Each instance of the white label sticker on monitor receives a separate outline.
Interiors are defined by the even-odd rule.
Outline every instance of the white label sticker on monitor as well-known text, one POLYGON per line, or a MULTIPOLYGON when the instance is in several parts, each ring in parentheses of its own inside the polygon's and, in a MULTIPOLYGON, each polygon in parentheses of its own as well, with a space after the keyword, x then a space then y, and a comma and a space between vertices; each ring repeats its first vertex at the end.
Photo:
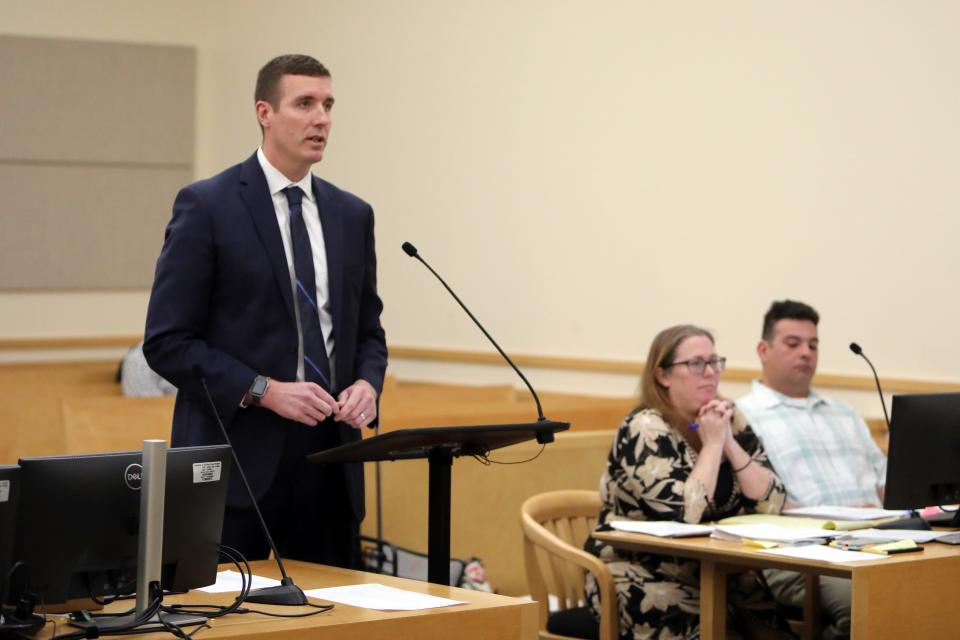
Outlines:
POLYGON ((221 476, 221 461, 213 461, 209 462, 193 463, 193 483, 199 483, 216 482, 220 480, 221 476))
POLYGON ((10 490, 10 480, 0 480, 0 502, 8 502, 9 498, 10 490))

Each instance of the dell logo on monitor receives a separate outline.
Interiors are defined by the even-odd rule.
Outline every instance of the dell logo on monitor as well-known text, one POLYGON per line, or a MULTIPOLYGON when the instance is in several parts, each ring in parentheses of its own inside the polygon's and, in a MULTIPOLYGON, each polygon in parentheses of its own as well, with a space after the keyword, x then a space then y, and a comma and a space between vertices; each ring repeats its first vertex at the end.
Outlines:
POLYGON ((126 485, 132 490, 137 491, 141 489, 142 475, 142 465, 137 463, 133 463, 128 465, 124 472, 124 480, 126 485))

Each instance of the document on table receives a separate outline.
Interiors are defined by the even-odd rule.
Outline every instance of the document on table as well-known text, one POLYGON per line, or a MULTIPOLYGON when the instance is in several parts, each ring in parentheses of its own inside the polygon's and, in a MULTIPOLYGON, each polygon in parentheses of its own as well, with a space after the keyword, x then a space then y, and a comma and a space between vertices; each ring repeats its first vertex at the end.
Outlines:
POLYGON ((465 603, 464 602, 396 588, 374 583, 315 589, 303 591, 306 596, 363 608, 393 611, 409 611, 443 607, 465 603))
POLYGON ((761 524, 769 525, 773 525, 784 528, 801 528, 824 529, 833 529, 830 521, 823 519, 808 518, 793 516, 788 516, 777 514, 758 514, 743 514, 722 519, 717 522, 718 525, 761 524))
POLYGON ((650 521, 618 520, 609 523, 612 528, 622 531, 640 533, 663 537, 674 537, 707 536, 713 532, 714 527, 708 525, 694 524, 670 521, 650 521))
POLYGON ((855 551, 848 551, 822 545, 804 545, 800 546, 761 550, 757 550, 759 553, 837 563, 867 560, 875 560, 888 558, 891 556, 855 551))
MULTIPOLYGON (((196 590, 211 593, 240 592, 242 589, 242 581, 241 574, 232 570, 225 570, 217 573, 216 583, 196 590)), ((281 585, 279 580, 253 575, 251 589, 256 589, 281 585)))
POLYGON ((857 530, 851 534, 859 538, 881 540, 911 540, 916 543, 921 544, 929 542, 949 533, 953 533, 950 531, 933 531, 902 529, 879 529, 872 528, 857 530))
POLYGON ((837 535, 836 531, 812 528, 790 528, 767 524, 741 524, 739 525, 717 525, 711 537, 728 540, 761 540, 792 544, 815 541, 822 542, 837 535))
POLYGON ((823 506, 790 508, 783 510, 783 514, 833 520, 877 520, 887 518, 903 517, 909 514, 909 511, 897 510, 888 510, 880 508, 821 505, 823 506))

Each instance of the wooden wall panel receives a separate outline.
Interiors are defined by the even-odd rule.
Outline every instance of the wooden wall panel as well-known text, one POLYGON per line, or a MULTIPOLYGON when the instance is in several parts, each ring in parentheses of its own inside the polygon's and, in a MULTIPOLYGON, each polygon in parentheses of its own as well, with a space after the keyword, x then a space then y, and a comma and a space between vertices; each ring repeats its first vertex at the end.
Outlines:
POLYGON ((0 138, 0 290, 149 288, 175 191, 193 179, 195 84, 195 51, 190 47, 143 45, 7 36, 0 37, 0 111, 4 133, 0 138))
POLYGON ((192 165, 194 150, 195 54, 192 47, 150 45, 8 36, 0 36, 0 112, 3 116, 4 135, 0 137, 0 157, 6 161, 65 162, 93 163, 98 162, 192 165))
POLYGON ((150 287, 156 260, 163 242, 163 231, 170 217, 171 204, 178 190, 192 180, 192 169, 158 169, 124 166, 0 165, 0 201, 3 211, 0 221, 0 275, 3 288, 117 289, 150 287))

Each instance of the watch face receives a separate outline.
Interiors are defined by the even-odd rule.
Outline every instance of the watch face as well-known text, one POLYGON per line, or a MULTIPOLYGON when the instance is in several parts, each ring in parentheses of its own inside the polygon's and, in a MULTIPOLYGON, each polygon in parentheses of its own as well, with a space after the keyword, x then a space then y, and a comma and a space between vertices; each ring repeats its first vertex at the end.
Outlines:
POLYGON ((265 393, 267 387, 268 379, 259 375, 255 380, 251 388, 251 395, 259 397, 265 393))

